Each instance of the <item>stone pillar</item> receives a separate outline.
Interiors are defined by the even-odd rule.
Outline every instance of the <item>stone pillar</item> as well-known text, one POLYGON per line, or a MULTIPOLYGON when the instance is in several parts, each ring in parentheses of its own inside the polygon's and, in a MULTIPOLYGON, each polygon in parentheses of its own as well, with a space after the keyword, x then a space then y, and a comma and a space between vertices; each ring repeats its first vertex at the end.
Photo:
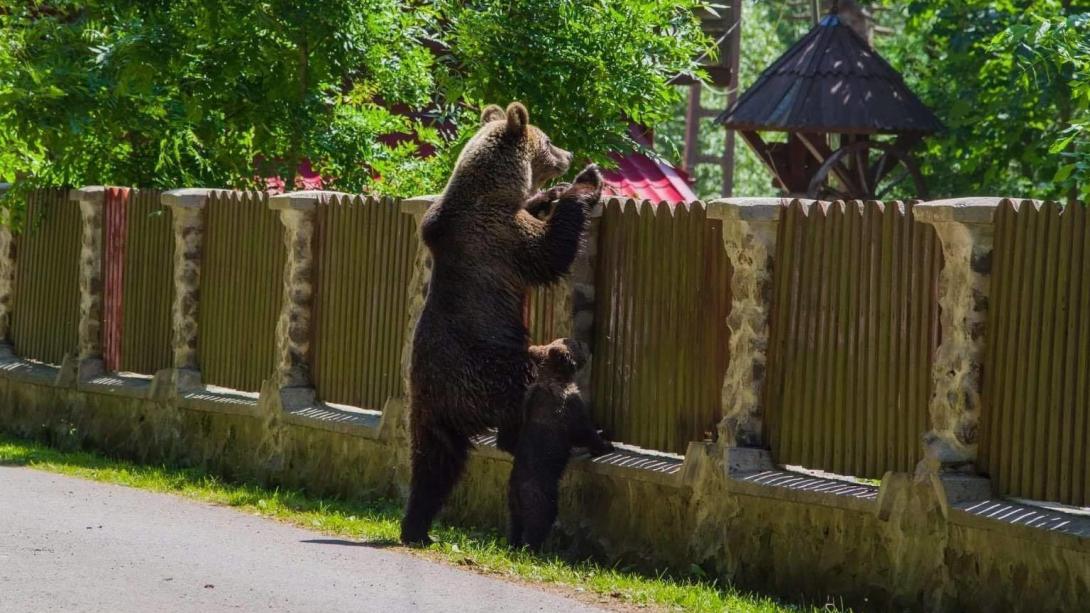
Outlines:
MULTIPOLYGON (((15 286, 15 274, 16 266, 15 261, 14 236, 10 224, 10 207, 0 207, 0 253, 0 348, 10 350, 11 340, 11 319, 15 286)), ((10 185, 6 183, 0 183, 0 199, 9 190, 10 185)))
MULTIPOLYGON (((409 397, 413 340, 416 327, 423 310, 432 274, 432 261, 428 250, 422 240, 418 240, 408 292, 406 329, 403 342, 401 372, 406 397, 389 401, 384 408, 380 436, 390 447, 389 463, 395 485, 401 498, 408 499, 411 474, 411 446, 409 397)), ((425 213, 438 196, 425 196, 404 200, 400 204, 402 213, 413 217, 415 227, 419 229, 425 213)))
POLYGON ((173 383, 176 389, 188 389, 201 387, 198 350, 198 324, 201 260, 204 225, 203 209, 214 190, 201 188, 187 188, 164 192, 161 197, 162 204, 170 208, 173 221, 175 246, 174 253, 174 297, 172 307, 173 335, 172 340, 174 359, 173 383))
MULTIPOLYGON (((409 388, 412 346, 416 325, 422 312, 430 283, 432 264, 428 248, 419 240, 413 266, 413 271, 409 286, 407 303, 408 313, 407 329, 404 337, 402 355, 402 373, 404 388, 407 395, 409 388)), ((400 203, 402 213, 412 216, 418 229, 425 213, 438 196, 424 196, 405 200, 400 203)))
POLYGON ((333 198, 351 196, 337 192, 312 190, 287 193, 269 197, 269 208, 278 211, 285 228, 284 240, 287 254, 283 279, 283 302, 276 333, 278 387, 283 388, 311 388, 313 383, 311 377, 313 334, 313 300, 317 288, 314 235, 317 206, 333 198))
POLYGON ((81 245, 79 260, 79 277, 80 299, 78 338, 79 345, 77 372, 81 380, 101 374, 104 370, 102 348, 102 324, 104 301, 103 257, 103 229, 106 188, 102 186, 90 186, 70 191, 70 201, 77 202, 80 208, 82 221, 81 245))
POLYGON ((938 282, 939 321, 941 343, 936 350, 932 370, 933 393, 929 405, 931 428, 923 437, 924 458, 917 472, 934 472, 942 468, 968 468, 977 458, 977 428, 981 399, 981 386, 993 243, 993 220, 995 212, 1003 200, 996 198, 968 198, 918 203, 913 209, 915 220, 934 226, 941 243, 944 259, 938 282))
POLYGON ((719 442, 728 447, 761 447, 763 439, 763 408, 761 404, 767 358, 773 275, 773 263, 779 218, 786 200, 760 198, 756 199, 722 199, 707 203, 707 217, 721 221, 723 243, 732 268, 731 287, 732 301, 730 313, 725 322, 730 331, 729 360, 721 393, 723 417, 718 426, 719 442))
POLYGON ((574 262, 568 278, 562 282, 567 286, 568 299, 562 307, 568 310, 570 318, 570 336, 585 346, 588 357, 586 365, 577 375, 576 382, 588 400, 590 396, 594 361, 594 333, 596 294, 595 281, 598 255, 597 251, 601 220, 607 200, 604 196, 602 202, 591 211, 583 249, 574 262))

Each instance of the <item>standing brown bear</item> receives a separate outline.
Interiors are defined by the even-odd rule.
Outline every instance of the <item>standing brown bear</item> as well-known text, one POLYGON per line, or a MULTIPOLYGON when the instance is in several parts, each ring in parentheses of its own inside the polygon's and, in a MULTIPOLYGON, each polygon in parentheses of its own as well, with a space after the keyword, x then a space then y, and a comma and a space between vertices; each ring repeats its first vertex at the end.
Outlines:
POLYGON ((411 361, 410 388, 412 448, 411 492, 401 528, 401 541, 407 544, 427 544, 430 525, 463 472, 470 447, 470 437, 499 426, 501 447, 512 452, 517 438, 521 404, 533 374, 528 333, 522 319, 522 302, 528 287, 552 283, 567 273, 579 249, 586 227, 587 213, 600 199, 602 177, 592 165, 579 174, 574 184, 530 198, 544 183, 567 172, 573 155, 553 145, 541 130, 529 124, 527 108, 514 102, 505 110, 492 104, 483 110, 481 130, 465 145, 442 196, 426 211, 421 227, 421 237, 432 255, 433 267, 427 298, 415 331, 411 361), (557 201, 547 221, 537 220, 525 208, 553 198, 557 201))
POLYGON ((576 374, 586 363, 585 351, 572 339, 559 339, 548 345, 531 347, 531 354, 537 366, 537 376, 527 393, 523 408, 524 422, 519 436, 508 488, 509 522, 508 542, 514 547, 527 546, 533 551, 540 550, 557 518, 559 482, 568 463, 573 447, 587 447, 592 457, 612 452, 614 446, 602 438, 595 428, 574 380, 576 374))

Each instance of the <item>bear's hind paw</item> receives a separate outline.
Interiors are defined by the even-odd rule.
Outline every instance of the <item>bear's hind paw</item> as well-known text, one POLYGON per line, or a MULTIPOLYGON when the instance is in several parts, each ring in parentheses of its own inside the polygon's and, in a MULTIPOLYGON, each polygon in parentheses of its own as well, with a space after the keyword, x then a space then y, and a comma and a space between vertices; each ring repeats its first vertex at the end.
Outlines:
POLYGON ((423 534, 416 534, 404 531, 402 531, 400 538, 401 543, 407 547, 418 548, 425 548, 435 543, 425 531, 423 534))

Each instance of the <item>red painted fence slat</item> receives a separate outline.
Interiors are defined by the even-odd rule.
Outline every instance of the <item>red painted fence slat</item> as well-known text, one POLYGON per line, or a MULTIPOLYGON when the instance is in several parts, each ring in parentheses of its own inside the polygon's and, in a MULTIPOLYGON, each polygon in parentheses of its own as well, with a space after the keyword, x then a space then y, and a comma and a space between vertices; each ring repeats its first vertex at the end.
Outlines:
POLYGON ((108 188, 105 195, 103 227, 104 237, 103 244, 102 275, 104 286, 101 338, 104 362, 107 371, 116 371, 120 368, 123 307, 124 266, 127 232, 127 206, 130 192, 129 188, 108 188))

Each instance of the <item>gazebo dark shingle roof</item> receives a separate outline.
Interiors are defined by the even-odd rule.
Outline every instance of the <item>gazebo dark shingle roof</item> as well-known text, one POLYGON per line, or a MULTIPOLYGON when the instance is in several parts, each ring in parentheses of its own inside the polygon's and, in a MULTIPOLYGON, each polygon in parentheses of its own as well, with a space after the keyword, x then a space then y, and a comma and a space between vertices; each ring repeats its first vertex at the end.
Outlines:
POLYGON ((941 130, 943 126, 930 110, 908 89, 899 73, 882 58, 834 13, 825 18, 760 75, 756 83, 743 94, 734 106, 720 115, 716 121, 731 129, 838 133, 845 134, 928 134, 941 130))

